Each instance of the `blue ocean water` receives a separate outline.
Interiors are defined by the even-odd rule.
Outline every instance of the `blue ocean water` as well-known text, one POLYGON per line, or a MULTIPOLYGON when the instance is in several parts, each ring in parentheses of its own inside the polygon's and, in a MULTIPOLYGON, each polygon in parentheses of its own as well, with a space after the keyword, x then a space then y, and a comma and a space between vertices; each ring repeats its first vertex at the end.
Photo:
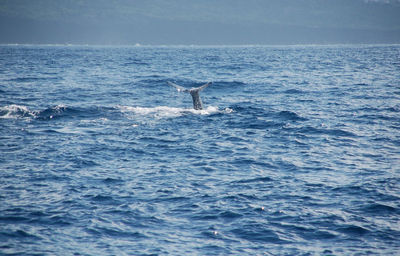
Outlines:
POLYGON ((0 255, 398 255, 400 250, 400 45, 194 47, 131 47, 2 45, 0 53, 0 255), (190 96, 167 85, 168 80, 187 87, 198 86, 208 81, 214 82, 201 93, 205 109, 193 110, 190 96))

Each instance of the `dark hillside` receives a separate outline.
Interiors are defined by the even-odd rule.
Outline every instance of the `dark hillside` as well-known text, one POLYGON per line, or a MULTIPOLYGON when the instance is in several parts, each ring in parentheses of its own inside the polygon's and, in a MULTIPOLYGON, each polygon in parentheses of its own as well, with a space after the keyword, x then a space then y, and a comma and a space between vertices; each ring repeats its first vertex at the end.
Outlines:
POLYGON ((314 43, 400 43, 400 3, 396 1, 387 2, 358 0, 233 0, 205 0, 201 1, 189 0, 137 0, 133 1, 123 0, 104 0, 90 1, 68 0, 0 0, 0 43, 63 43, 94 44, 133 44, 137 43, 148 44, 291 44, 314 43))

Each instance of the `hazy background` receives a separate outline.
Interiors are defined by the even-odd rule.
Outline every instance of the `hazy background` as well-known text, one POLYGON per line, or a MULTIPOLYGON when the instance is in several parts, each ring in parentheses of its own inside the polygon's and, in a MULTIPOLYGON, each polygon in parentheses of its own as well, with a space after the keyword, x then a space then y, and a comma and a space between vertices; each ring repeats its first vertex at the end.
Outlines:
POLYGON ((0 43, 80 44, 247 44, 305 44, 354 43, 400 43, 400 0, 167 0, 14 0, 0 0, 0 43))

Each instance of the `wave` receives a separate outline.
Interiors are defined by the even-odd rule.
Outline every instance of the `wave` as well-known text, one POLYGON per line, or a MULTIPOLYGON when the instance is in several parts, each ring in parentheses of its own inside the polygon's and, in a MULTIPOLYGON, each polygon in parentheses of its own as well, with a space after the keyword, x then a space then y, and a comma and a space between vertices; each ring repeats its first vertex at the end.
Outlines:
POLYGON ((42 120, 47 120, 69 115, 70 112, 71 116, 73 113, 71 112, 75 112, 74 109, 71 108, 63 105, 58 105, 56 106, 47 108, 44 110, 35 112, 35 117, 42 120))
POLYGON ((367 106, 369 107, 363 107, 355 110, 355 112, 364 112, 369 113, 386 112, 400 112, 400 104, 396 104, 396 105, 389 107, 382 107, 384 108, 377 107, 373 107, 367 106))
POLYGON ((352 132, 341 129, 318 128, 317 128, 310 126, 302 126, 304 127, 296 128, 284 128, 287 130, 292 130, 297 133, 301 134, 316 135, 326 135, 334 137, 347 137, 351 138, 354 137, 358 137, 358 135, 352 132))
POLYGON ((60 118, 73 118, 77 117, 82 118, 93 118, 100 117, 106 114, 108 109, 104 107, 93 107, 89 108, 71 107, 63 105, 58 105, 46 108, 42 110, 30 110, 28 107, 19 105, 12 104, 7 106, 0 107, 0 118, 7 119, 17 119, 24 118, 42 120, 48 120, 60 118))
POLYGON ((283 92, 286 94, 305 94, 306 92, 302 90, 296 89, 289 89, 283 92))
POLYGON ((148 66, 149 64, 149 63, 145 61, 140 58, 132 57, 128 57, 126 60, 125 66, 127 66, 134 65, 132 66, 143 65, 148 66))
POLYGON ((0 118, 33 118, 43 120, 51 119, 56 118, 62 116, 68 115, 68 111, 71 115, 76 111, 72 108, 62 105, 58 105, 51 107, 45 109, 40 111, 30 110, 28 107, 19 105, 7 105, 9 106, 0 107, 0 118))
POLYGON ((13 104, 11 105, 0 107, 0 118, 7 119, 19 118, 28 117, 33 117, 35 116, 34 112, 29 110, 26 106, 16 105, 13 104))
POLYGON ((288 111, 279 111, 281 112, 277 113, 277 117, 282 118, 280 119, 285 119, 293 121, 305 121, 308 119, 303 117, 302 117, 295 113, 296 112, 288 111))
POLYGON ((289 121, 307 121, 308 119, 303 117, 296 113, 291 111, 285 110, 277 110, 269 109, 263 106, 261 107, 248 102, 244 102, 239 104, 235 104, 232 108, 237 112, 242 114, 245 116, 263 118, 268 118, 272 120, 289 121))
MULTIPOLYGON (((219 89, 232 88, 243 87, 247 85, 247 84, 241 81, 234 80, 232 81, 226 81, 220 80, 222 81, 216 81, 212 83, 214 83, 213 87, 217 87, 219 89)), ((212 88, 211 86, 210 88, 212 88)))
POLYGON ((37 111, 33 111, 34 117, 39 120, 49 120, 63 118, 71 118, 90 119, 104 117, 107 112, 107 108, 101 107, 90 107, 86 108, 80 107, 73 107, 62 105, 58 105, 50 107, 43 110, 37 111))
POLYGON ((41 77, 35 76, 28 76, 24 77, 20 77, 14 78, 8 80, 9 82, 24 83, 31 83, 39 81, 57 80, 60 80, 61 78, 62 77, 54 76, 45 76, 41 77))

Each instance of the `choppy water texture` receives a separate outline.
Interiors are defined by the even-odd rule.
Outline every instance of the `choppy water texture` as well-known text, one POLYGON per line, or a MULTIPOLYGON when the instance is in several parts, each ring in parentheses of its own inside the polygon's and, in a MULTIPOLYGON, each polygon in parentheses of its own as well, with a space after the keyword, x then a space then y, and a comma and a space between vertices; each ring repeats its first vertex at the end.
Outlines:
POLYGON ((9 255, 318 255, 399 255, 400 245, 400 46, 305 46, 277 47, 91 47, 69 46, 0 46, 0 254, 9 255), (198 86, 210 80, 214 84, 201 92, 205 110, 192 110, 191 96, 166 85, 169 80, 188 87, 198 86))

